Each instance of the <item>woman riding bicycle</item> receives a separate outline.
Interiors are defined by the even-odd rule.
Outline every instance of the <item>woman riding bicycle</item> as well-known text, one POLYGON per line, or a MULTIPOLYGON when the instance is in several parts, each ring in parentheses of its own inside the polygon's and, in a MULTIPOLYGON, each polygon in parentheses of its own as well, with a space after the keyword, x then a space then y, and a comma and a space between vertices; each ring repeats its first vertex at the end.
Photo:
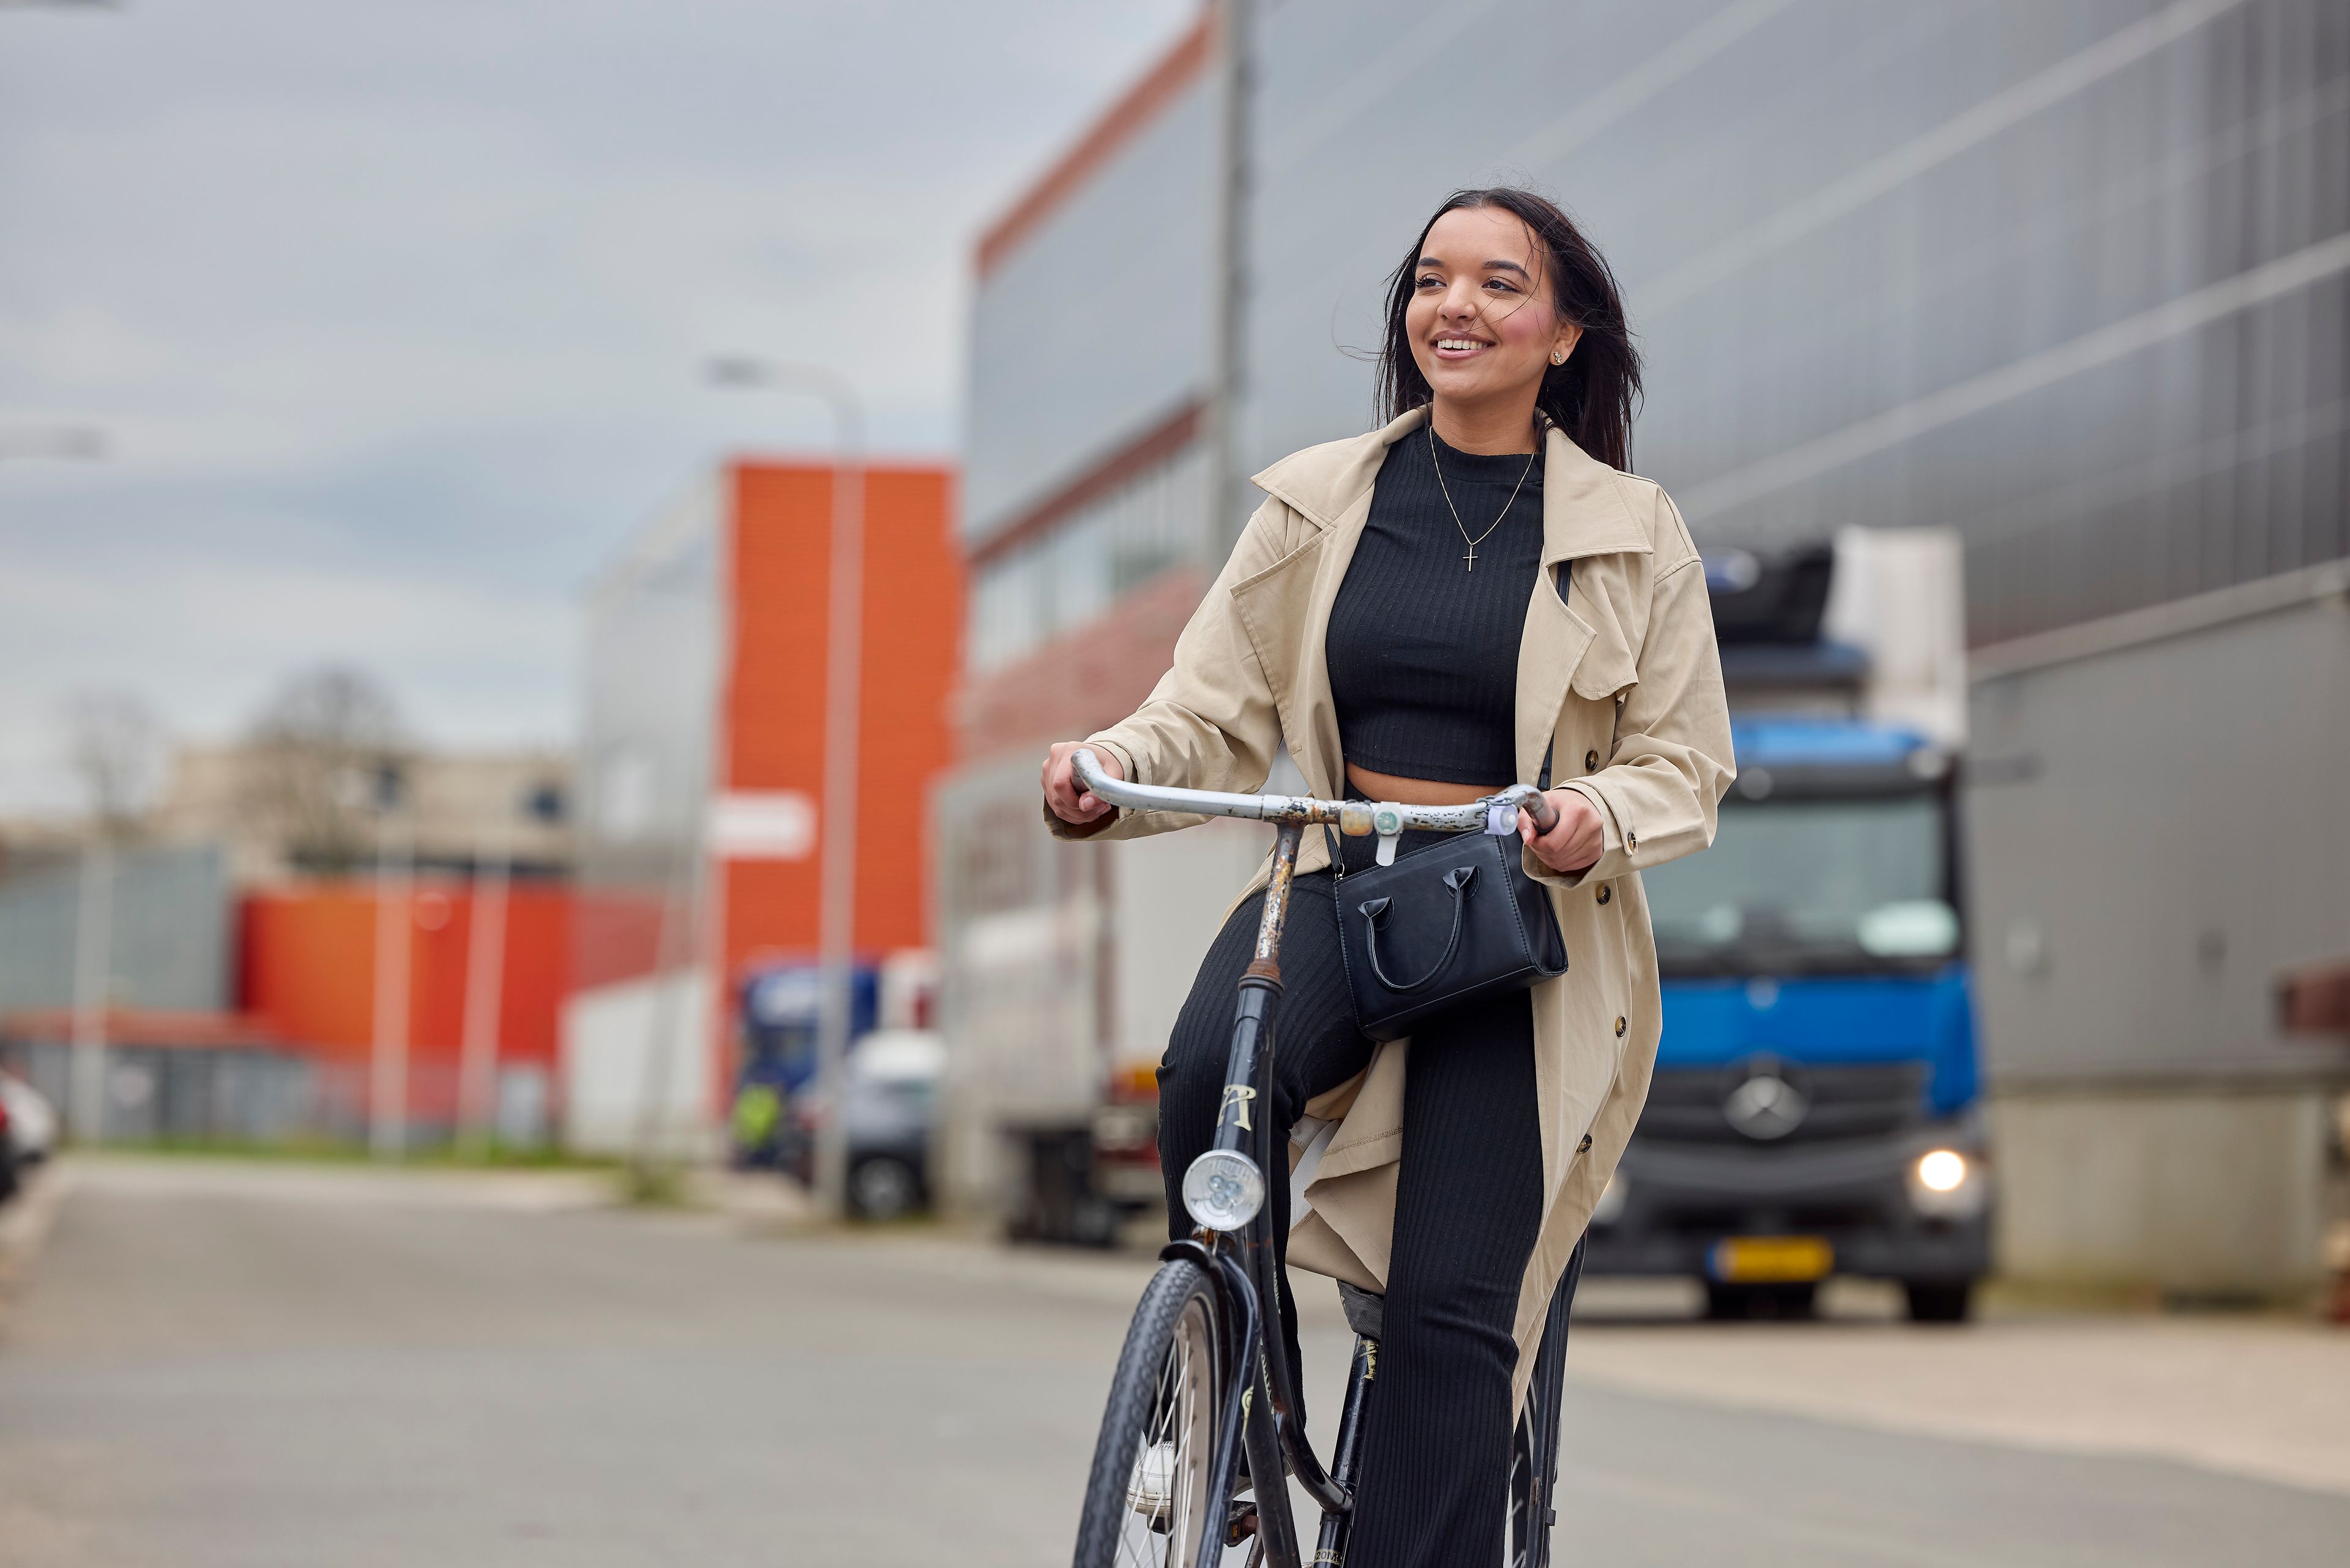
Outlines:
MULTIPOLYGON (((1461 191, 1444 202, 1391 278, 1379 377, 1384 428, 1295 453, 1255 476, 1266 497, 1178 642, 1172 668, 1136 714, 1085 741, 1054 745, 1043 775, 1048 821, 1062 838, 1134 836, 1188 826, 1189 816, 1118 811, 1076 784, 1069 755, 1082 743, 1124 781, 1213 790, 1256 791, 1284 744, 1314 794, 1427 805, 1469 803, 1514 783, 1543 783, 1558 819, 1546 833, 1521 812, 1523 872, 1546 887, 1571 960, 1567 973, 1526 990, 1464 1003, 1419 1024, 1409 1042, 1377 1045, 1357 1029, 1342 966, 1326 839, 1305 839, 1280 964, 1284 1000, 1272 1088, 1272 1126, 1289 1130, 1307 1212, 1294 1216, 1288 1184, 1272 1184, 1273 1232, 1296 1264, 1385 1294, 1378 1398, 1367 1413, 1350 1554, 1357 1568, 1496 1562, 1513 1417, 1554 1288, 1628 1137, 1646 1094, 1660 1025, 1656 958, 1638 871, 1708 846, 1733 760, 1703 569, 1680 515, 1658 486, 1627 472, 1639 367, 1610 269, 1560 209, 1523 190, 1461 191)), ((1262 873, 1203 961, 1160 1067, 1160 1153, 1173 1233, 1189 1231, 1174 1183, 1215 1135, 1237 982, 1257 931, 1262 873)), ((1339 839, 1342 871, 1368 866, 1367 839, 1339 839)), ((1295 1308, 1283 1300, 1283 1339, 1295 1366, 1295 1308)))

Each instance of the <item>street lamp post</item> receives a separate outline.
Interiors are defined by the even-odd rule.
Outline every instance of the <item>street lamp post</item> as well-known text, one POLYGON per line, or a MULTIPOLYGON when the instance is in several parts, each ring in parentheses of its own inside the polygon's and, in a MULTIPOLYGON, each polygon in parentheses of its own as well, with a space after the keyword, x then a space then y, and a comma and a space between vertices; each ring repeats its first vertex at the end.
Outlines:
POLYGON ((847 1054, 851 1021, 851 961, 854 939, 858 755, 861 689, 861 618, 864 564, 863 408, 847 378, 825 367, 777 359, 721 358, 709 365, 710 379, 720 385, 792 390, 823 399, 833 415, 836 452, 828 593, 824 764, 820 823, 818 1087, 824 1112, 816 1137, 816 1198, 824 1213, 837 1218, 845 1212, 847 1177, 847 1054))
POLYGON ((75 940, 74 999, 68 1121, 76 1141, 95 1147, 103 1136, 107 1042, 107 1013, 111 990, 112 909, 115 879, 112 840, 102 815, 81 851, 75 940))
POLYGON ((375 934, 369 1100, 369 1143, 378 1159, 403 1159, 407 1147, 413 921, 414 822, 405 802, 406 784, 394 764, 385 763, 373 780, 377 810, 374 890, 375 934))
POLYGON ((496 1117, 497 1074, 514 848, 512 805, 489 829, 486 846, 478 844, 470 888, 468 940, 458 1085, 458 1146, 461 1152, 478 1159, 491 1151, 496 1117))

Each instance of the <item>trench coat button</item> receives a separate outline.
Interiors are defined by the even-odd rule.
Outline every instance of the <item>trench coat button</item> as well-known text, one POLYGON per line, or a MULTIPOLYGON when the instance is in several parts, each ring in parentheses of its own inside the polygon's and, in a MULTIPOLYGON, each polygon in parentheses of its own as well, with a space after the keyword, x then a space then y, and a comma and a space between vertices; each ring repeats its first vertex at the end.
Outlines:
POLYGON ((1596 771, 1598 763, 1598 756, 1596 749, 1586 752, 1585 766, 1586 772, 1596 771))
POLYGON ((1596 898, 1598 904, 1604 906, 1610 902, 1611 896, 1610 888, 1604 884, 1598 889, 1596 898))
POLYGON ((1626 836, 1626 842, 1627 849, 1637 851, 1638 845, 1637 833, 1627 833, 1626 836))
POLYGON ((1620 1015, 1615 1020, 1615 1034, 1620 1038, 1625 1034, 1627 1030, 1627 1019, 1620 1015))
POLYGON ((1594 1140, 1591 1135, 1586 1134, 1582 1138, 1578 1147, 1577 1153, 1587 1153, 1593 1147, 1594 1140))

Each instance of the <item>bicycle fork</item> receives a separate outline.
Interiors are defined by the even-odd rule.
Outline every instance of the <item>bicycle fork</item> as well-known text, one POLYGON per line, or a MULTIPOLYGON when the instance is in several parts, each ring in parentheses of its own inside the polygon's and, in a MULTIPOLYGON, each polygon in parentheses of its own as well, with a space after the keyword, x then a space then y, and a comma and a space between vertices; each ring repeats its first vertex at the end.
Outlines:
MULTIPOLYGON (((1236 1238, 1240 1258, 1222 1255, 1219 1272, 1231 1293, 1254 1299, 1235 1303, 1237 1320, 1254 1331, 1235 1337, 1251 1341, 1232 1383, 1243 1407, 1242 1435, 1254 1486, 1259 1541, 1272 1568, 1305 1568, 1284 1480, 1291 1474, 1325 1513, 1315 1563, 1339 1562, 1353 1500, 1346 1480, 1326 1474, 1305 1439, 1285 1349, 1276 1340, 1282 1280, 1269 1189, 1257 1212, 1236 1238)), ((1271 1072, 1282 990, 1278 961, 1302 835, 1299 824, 1280 826, 1253 960, 1243 975, 1213 1148, 1250 1158, 1268 1185, 1289 1179, 1285 1161, 1274 1161, 1271 1072)), ((1376 1358, 1376 1345, 1359 1340, 1336 1451, 1350 1472, 1356 1427, 1376 1358)), ((1197 1240, 1211 1251, 1220 1251, 1223 1237, 1206 1231, 1197 1240)), ((1201 1568, 1212 1568, 1218 1555, 1203 1545, 1201 1568)))

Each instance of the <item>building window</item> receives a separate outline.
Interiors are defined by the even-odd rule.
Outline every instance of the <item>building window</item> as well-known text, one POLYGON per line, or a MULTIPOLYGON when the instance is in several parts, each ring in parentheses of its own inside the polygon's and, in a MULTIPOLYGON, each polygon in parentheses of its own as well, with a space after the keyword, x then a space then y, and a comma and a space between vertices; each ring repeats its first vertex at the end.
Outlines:
POLYGON ((1143 472, 1120 488, 1069 514, 1048 530, 977 565, 972 597, 970 665, 978 673, 1014 661, 1056 636, 1082 627, 1107 612, 1118 598, 1174 564, 1201 559, 1205 548, 1204 450, 1193 444, 1143 472))
POLYGON ((530 790, 525 800, 525 814, 533 820, 550 826, 559 825, 564 819, 567 808, 565 792, 558 783, 542 782, 530 790))

